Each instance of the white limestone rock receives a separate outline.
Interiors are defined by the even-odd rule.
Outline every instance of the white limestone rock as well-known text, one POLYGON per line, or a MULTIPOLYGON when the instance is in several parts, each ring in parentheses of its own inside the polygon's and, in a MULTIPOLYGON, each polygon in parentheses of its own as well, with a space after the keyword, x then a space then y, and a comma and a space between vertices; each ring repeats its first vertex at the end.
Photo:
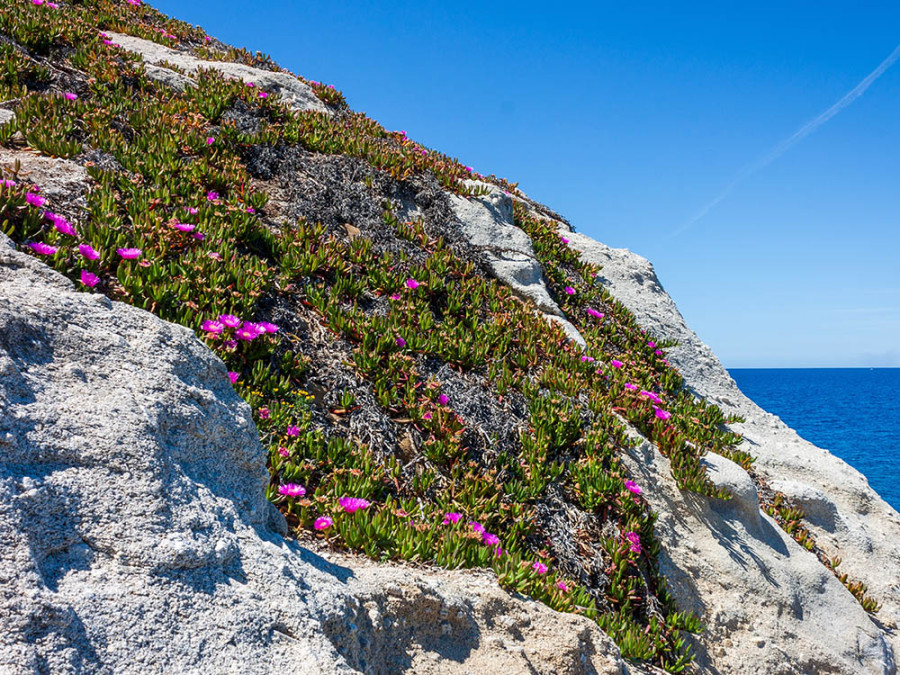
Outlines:
POLYGON ((191 55, 148 40, 110 31, 106 31, 110 40, 124 49, 141 55, 144 61, 153 67, 147 70, 148 77, 180 91, 193 84, 192 78, 166 67, 168 63, 182 70, 188 75, 195 75, 202 69, 222 72, 226 77, 254 83, 259 90, 277 94, 296 110, 311 111, 329 113, 328 107, 316 96, 311 87, 297 78, 286 73, 269 71, 238 63, 203 60, 191 55))

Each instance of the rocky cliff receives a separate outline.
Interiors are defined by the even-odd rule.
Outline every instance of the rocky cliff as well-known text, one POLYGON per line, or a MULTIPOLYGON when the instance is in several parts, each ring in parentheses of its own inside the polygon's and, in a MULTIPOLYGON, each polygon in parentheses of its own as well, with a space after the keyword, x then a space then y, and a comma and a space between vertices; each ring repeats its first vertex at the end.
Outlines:
POLYGON ((645 259, 595 242, 504 180, 484 176, 349 109, 336 89, 298 77, 134 2, 37 3, 7 2, 3 14, 0 221, 0 543, 0 668, 13 672, 473 672, 615 673, 652 671, 894 673, 900 615, 900 518, 852 468, 802 439, 744 397, 710 350, 688 328, 645 259))

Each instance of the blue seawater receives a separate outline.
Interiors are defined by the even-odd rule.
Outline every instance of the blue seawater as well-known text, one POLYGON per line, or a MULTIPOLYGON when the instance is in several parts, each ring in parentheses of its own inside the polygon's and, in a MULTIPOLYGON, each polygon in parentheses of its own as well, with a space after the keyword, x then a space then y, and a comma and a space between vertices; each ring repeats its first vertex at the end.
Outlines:
POLYGON ((870 484, 887 502, 900 512, 900 415, 896 401, 900 385, 900 368, 879 368, 875 369, 734 369, 728 370, 741 390, 762 408, 778 416, 805 439, 841 458, 866 476, 870 484))

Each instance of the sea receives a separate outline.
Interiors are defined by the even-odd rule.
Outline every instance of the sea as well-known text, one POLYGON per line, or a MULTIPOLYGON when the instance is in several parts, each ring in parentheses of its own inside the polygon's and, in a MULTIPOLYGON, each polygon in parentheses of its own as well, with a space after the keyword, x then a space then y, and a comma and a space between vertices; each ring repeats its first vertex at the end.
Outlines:
POLYGON ((730 373, 742 391, 762 408, 778 416, 805 439, 841 458, 866 476, 870 484, 887 502, 900 512, 900 406, 896 400, 900 388, 900 368, 858 368, 813 369, 729 369, 730 373))

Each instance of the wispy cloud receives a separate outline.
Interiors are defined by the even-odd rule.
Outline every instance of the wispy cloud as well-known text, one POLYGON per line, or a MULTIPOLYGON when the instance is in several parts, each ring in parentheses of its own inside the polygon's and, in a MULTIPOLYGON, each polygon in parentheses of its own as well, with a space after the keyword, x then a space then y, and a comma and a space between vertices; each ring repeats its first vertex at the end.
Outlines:
POLYGON ((740 183, 767 166, 855 101, 883 74, 900 58, 900 44, 879 64, 880 65, 829 108, 805 124, 789 137, 777 145, 755 162, 744 167, 738 173, 716 198, 709 202, 681 226, 672 232, 671 237, 680 234, 705 217, 708 213, 729 196, 740 183))

